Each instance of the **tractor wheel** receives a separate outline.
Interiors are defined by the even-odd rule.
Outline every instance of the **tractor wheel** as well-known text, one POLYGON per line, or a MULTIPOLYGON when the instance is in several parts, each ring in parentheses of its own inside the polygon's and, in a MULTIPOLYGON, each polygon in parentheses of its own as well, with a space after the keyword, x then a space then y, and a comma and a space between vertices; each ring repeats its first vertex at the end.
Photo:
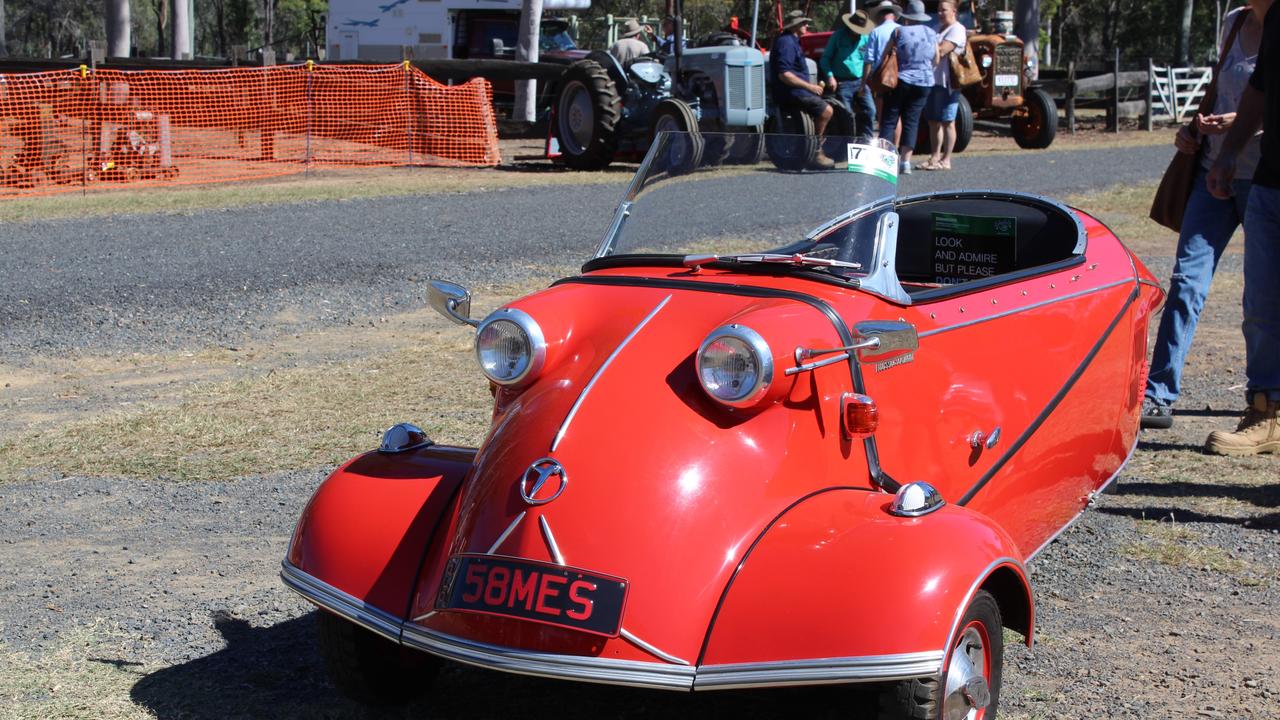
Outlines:
POLYGON ((556 100, 554 133, 565 163, 572 168, 580 170, 599 170, 611 164, 618 143, 617 126, 621 117, 621 102, 615 84, 603 67, 593 60, 582 60, 571 65, 564 73, 559 94, 556 100))
POLYGON ((827 126, 822 146, 825 154, 837 163, 847 162, 848 150, 848 144, 856 135, 856 124, 853 112, 843 101, 833 98, 824 98, 833 110, 833 115, 827 126))
POLYGON ((1041 88, 1030 88, 1024 98, 1026 114, 1019 116, 1015 116, 1011 122, 1014 138, 1019 146, 1026 149, 1041 149, 1049 147, 1056 135, 1057 121, 1057 107, 1052 98, 1041 88))
POLYGON ((709 167, 717 167, 729 160, 733 143, 733 136, 722 131, 703 134, 704 148, 701 161, 702 165, 709 167))
POLYGON ((371 705, 393 705, 406 703, 423 692, 439 668, 439 661, 424 653, 400 646, 344 619, 320 610, 317 618, 320 649, 329 678, 343 693, 356 700, 371 705))
POLYGON ((651 142, 665 142, 659 150, 656 167, 664 169, 670 175, 689 173, 701 164, 705 147, 705 141, 699 129, 694 111, 686 102, 674 98, 661 100, 654 109, 650 125, 651 142), (663 132, 679 133, 662 137, 663 132))
POLYGON ((967 98, 962 94, 959 99, 956 118, 956 138, 952 153, 959 153, 966 149, 972 137, 974 126, 974 116, 972 108, 967 98))
POLYGON ((921 720, 982 720, 996 717, 1002 677, 1003 640, 1000 609, 993 595, 984 590, 976 594, 966 611, 960 627, 960 632, 946 658, 942 676, 902 681, 884 687, 880 696, 878 717, 882 720, 898 719, 921 720))
POLYGON ((726 162, 737 165, 755 165, 761 162, 764 154, 763 127, 751 127, 749 128, 741 128, 733 138, 726 162))
POLYGON ((772 119, 772 133, 765 136, 765 144, 770 160, 779 170, 794 171, 803 170, 811 165, 819 149, 812 118, 802 110, 778 108, 772 119))

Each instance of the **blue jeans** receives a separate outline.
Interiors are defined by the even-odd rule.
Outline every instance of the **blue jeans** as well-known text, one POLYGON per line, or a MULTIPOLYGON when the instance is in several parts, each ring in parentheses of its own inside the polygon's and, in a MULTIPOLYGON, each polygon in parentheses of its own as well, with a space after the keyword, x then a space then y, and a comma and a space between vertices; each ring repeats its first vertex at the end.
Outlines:
POLYGON ((1280 189, 1255 185, 1249 196, 1247 211, 1244 218, 1245 232, 1243 316, 1242 330, 1245 338, 1247 387, 1250 392, 1266 392, 1271 401, 1280 401, 1280 189))
POLYGON ((918 135, 919 121, 933 86, 917 86, 900 81, 896 87, 887 95, 883 104, 883 116, 881 120, 880 137, 891 141, 900 116, 902 120, 902 132, 899 143, 900 148, 913 149, 918 135))
POLYGON ((1215 199, 1207 190, 1205 170, 1199 169, 1196 175, 1185 211, 1168 293, 1152 353, 1151 367, 1144 395, 1157 405, 1172 405, 1180 395, 1183 366, 1215 272, 1222 254, 1232 236, 1244 219, 1251 183, 1245 179, 1232 182, 1234 196, 1228 200, 1215 199))
POLYGON ((853 111, 855 118, 857 141, 861 143, 867 142, 876 135, 876 111, 870 90, 861 79, 856 80, 838 80, 836 94, 853 111))

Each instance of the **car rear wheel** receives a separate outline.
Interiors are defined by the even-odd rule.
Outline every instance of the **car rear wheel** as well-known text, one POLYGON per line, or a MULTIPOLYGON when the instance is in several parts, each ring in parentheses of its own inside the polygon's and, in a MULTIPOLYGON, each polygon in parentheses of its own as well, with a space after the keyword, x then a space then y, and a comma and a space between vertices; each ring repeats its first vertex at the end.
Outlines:
POLYGON ((682 134, 668 137, 659 157, 660 167, 665 167, 669 174, 683 174, 697 168, 701 164, 705 146, 705 141, 698 126, 696 116, 690 106, 682 100, 671 98, 660 101, 654 110, 650 125, 651 142, 657 141, 661 132, 668 131, 682 134))
POLYGON ((431 656, 403 647, 337 616, 321 610, 318 614, 318 633, 320 649, 329 678, 343 693, 360 702, 372 705, 390 705, 403 704, 422 694, 439 669, 440 662, 431 656))
POLYGON ((960 624, 960 630, 946 658, 943 677, 906 680, 885 687, 879 699, 879 720, 990 720, 996 716, 1002 676, 1003 638, 1000 609, 995 598, 988 591, 979 591, 969 605, 960 624))
POLYGON ((812 117, 799 109, 786 109, 778 108, 772 120, 772 133, 766 136, 766 147, 770 160, 778 169, 796 171, 810 167, 819 149, 812 117))
POLYGON ((1040 149, 1049 147, 1054 139, 1057 127, 1057 107, 1052 98, 1041 88, 1030 88, 1025 96, 1025 103, 1019 114, 1012 118, 1011 124, 1015 140, 1020 147, 1028 149, 1040 149))
POLYGON ((564 162, 572 168, 582 170, 597 170, 606 167, 612 160, 618 144, 617 125, 621 116, 621 103, 616 86, 604 68, 593 60, 583 60, 573 64, 565 71, 555 107, 556 113, 554 132, 564 162))

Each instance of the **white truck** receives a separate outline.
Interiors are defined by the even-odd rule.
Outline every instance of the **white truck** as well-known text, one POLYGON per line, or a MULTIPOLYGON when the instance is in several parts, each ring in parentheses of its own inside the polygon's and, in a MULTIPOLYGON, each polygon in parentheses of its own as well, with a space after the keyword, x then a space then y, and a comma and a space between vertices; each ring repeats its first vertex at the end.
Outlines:
MULTIPOLYGON (((327 60, 398 61, 404 59, 406 47, 413 59, 458 59, 495 57, 495 47, 515 47, 522 0, 329 0, 329 16, 326 30, 327 60)), ((543 9, 549 11, 580 10, 590 8, 590 0, 543 0, 543 9)), ((544 28, 542 43, 545 50, 553 50, 569 38, 557 38, 564 26, 544 28)))

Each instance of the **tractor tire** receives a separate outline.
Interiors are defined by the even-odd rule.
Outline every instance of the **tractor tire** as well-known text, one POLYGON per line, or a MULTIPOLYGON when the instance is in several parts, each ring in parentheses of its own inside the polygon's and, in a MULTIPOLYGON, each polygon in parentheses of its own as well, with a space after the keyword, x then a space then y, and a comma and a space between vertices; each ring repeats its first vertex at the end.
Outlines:
POLYGON ((848 158, 848 143, 853 140, 856 135, 856 122, 852 110, 841 100, 834 98, 824 98, 833 111, 833 115, 827 126, 822 146, 824 153, 837 163, 846 163, 848 158))
POLYGON ((959 99, 956 118, 956 138, 952 153, 959 153, 966 149, 972 137, 974 128, 974 116, 972 108, 967 98, 962 94, 959 99))
POLYGON ((960 626, 960 632, 946 658, 942 677, 918 678, 885 685, 879 695, 878 720, 942 720, 953 717, 967 717, 975 714, 979 720, 996 717, 1002 680, 1003 632, 999 605, 994 596, 981 589, 969 604, 960 626), (966 670, 971 682, 981 678, 980 688, 966 686, 957 675, 966 670), (973 698, 980 698, 981 707, 975 707, 973 698))
POLYGON ((721 131, 703 134, 704 148, 701 161, 702 165, 708 167, 718 167, 728 161, 731 153, 733 142, 733 136, 721 131))
POLYGON ((601 170, 612 162, 618 144, 617 127, 621 118, 621 101, 616 85, 604 67, 592 60, 582 60, 574 63, 564 72, 554 106, 555 112, 554 134, 564 161, 569 167, 579 170, 601 170))
POLYGON ((1055 138, 1057 126, 1057 108, 1053 99, 1042 88, 1030 88, 1024 98, 1027 114, 1022 117, 1013 117, 1011 124, 1014 138, 1019 147, 1026 149, 1041 149, 1049 147, 1055 138))
POLYGON ((762 161, 764 154, 764 127, 752 127, 750 128, 741 128, 733 138, 726 162, 736 165, 756 165, 762 161))
POLYGON ((693 171, 701 164, 705 148, 705 140, 699 129, 696 116, 691 106, 679 99, 667 98, 658 103, 653 112, 650 124, 650 135, 651 143, 662 141, 666 144, 659 149, 655 169, 663 169, 670 175, 684 174, 693 171), (679 133, 667 136, 664 141, 660 135, 664 132, 679 133))
POLYGON ((811 166, 819 149, 812 118, 804 111, 778 108, 772 119, 771 134, 765 135, 765 144, 770 160, 779 170, 790 171, 801 171, 811 166))
POLYGON ((366 704, 386 706, 403 704, 422 694, 438 670, 441 662, 426 654, 400 646, 349 621, 321 610, 318 614, 318 639, 327 674, 335 686, 350 698, 366 704))

